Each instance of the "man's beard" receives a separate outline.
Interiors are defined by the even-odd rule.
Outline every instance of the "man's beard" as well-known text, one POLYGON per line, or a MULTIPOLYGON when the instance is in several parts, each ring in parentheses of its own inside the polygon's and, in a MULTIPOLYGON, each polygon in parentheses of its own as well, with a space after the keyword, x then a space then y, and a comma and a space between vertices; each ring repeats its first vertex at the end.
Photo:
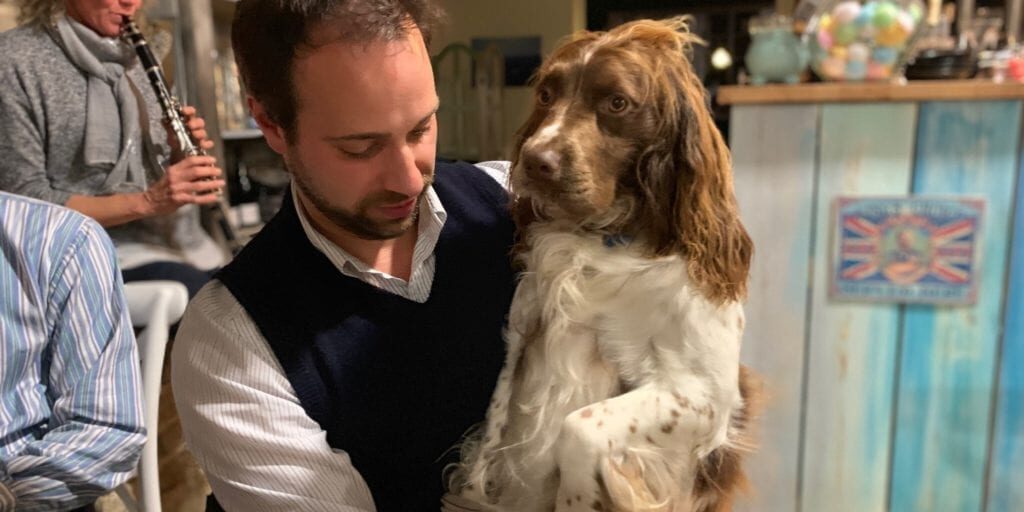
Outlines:
POLYGON ((318 211, 337 227, 365 240, 385 240, 397 238, 409 230, 417 221, 421 204, 428 188, 432 184, 433 174, 424 175, 424 188, 416 199, 411 215, 403 219, 373 220, 369 214, 371 209, 384 205, 394 205, 408 200, 409 196, 390 191, 378 192, 362 199, 353 212, 332 205, 330 201, 316 190, 308 180, 306 170, 299 159, 292 157, 289 163, 293 182, 318 211))

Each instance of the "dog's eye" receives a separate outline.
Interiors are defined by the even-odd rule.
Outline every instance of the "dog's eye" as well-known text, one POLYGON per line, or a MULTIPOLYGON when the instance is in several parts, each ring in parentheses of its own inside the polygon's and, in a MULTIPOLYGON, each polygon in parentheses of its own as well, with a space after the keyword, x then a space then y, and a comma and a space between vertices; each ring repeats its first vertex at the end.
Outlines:
POLYGON ((621 96, 613 96, 609 102, 609 108, 610 112, 615 113, 620 113, 624 111, 629 105, 628 100, 621 96))
POLYGON ((553 96, 551 92, 547 87, 543 87, 538 90, 536 95, 537 103, 542 106, 546 106, 550 105, 553 100, 553 96))

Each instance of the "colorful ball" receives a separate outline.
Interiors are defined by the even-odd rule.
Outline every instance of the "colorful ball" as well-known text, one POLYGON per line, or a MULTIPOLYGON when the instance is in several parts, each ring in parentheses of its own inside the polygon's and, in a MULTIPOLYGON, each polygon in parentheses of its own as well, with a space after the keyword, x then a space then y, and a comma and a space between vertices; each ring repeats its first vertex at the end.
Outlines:
POLYGON ((873 40, 878 31, 878 29, 872 25, 869 24, 864 26, 860 29, 859 36, 861 40, 869 41, 873 40))
POLYGON ((910 33, 906 31, 897 23, 880 30, 876 35, 875 40, 876 44, 893 47, 901 47, 909 37, 910 33))
POLYGON ((872 19, 873 24, 877 27, 881 29, 887 28, 896 22, 896 19, 900 11, 897 6, 889 2, 882 2, 876 5, 872 19))
POLYGON ((895 48, 883 46, 879 46, 872 49, 871 59, 873 62, 884 65, 891 65, 895 63, 899 55, 899 51, 895 48))
POLYGON ((820 32, 831 32, 834 24, 833 18, 828 14, 823 14, 819 20, 817 30, 820 32))
POLYGON ((856 26, 852 24, 837 25, 833 31, 834 43, 836 44, 845 46, 855 41, 858 36, 858 31, 856 26))
POLYGON ((848 57, 848 51, 847 47, 839 46, 835 46, 830 50, 829 54, 831 57, 845 61, 848 57))
POLYGON ((844 60, 831 57, 822 61, 820 65, 820 70, 823 78, 833 80, 842 80, 844 77, 846 64, 844 60))
POLYGON ((845 71, 845 78, 848 80, 859 81, 865 79, 867 72, 867 66, 865 62, 861 61, 855 61, 851 60, 846 62, 845 71))
POLYGON ((860 61, 862 62, 867 61, 871 52, 867 45, 858 42, 850 45, 847 49, 847 58, 851 61, 860 61))
POLYGON ((860 13, 862 8, 859 2, 855 1, 845 1, 836 5, 832 11, 832 15, 837 25, 846 24, 855 20, 860 13))
POLYGON ((864 27, 872 24, 876 8, 876 4, 874 2, 863 5, 860 12, 854 20, 854 23, 860 27, 864 27))
POLYGON ((833 44, 833 37, 829 32, 825 31, 819 31, 817 34, 817 42, 819 47, 824 50, 828 50, 832 48, 833 44))
POLYGON ((910 13, 904 11, 899 13, 897 17, 897 22, 900 26, 902 30, 909 34, 914 32, 914 30, 917 26, 917 22, 910 13))
POLYGON ((915 23, 921 20, 923 15, 923 10, 921 6, 915 3, 911 3, 908 8, 907 11, 915 23))
POLYGON ((869 80, 881 80, 888 79, 892 73, 892 67, 890 66, 877 63, 869 63, 867 67, 865 78, 869 80))

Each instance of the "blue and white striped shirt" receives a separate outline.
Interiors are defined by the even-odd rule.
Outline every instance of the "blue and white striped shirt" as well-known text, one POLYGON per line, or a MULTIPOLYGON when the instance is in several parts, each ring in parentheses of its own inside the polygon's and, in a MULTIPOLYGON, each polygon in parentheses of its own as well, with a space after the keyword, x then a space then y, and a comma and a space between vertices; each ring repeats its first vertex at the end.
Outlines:
POLYGON ((137 349, 112 244, 102 228, 92 220, 66 208, 0 192, 0 511, 22 511, 64 509, 82 506, 128 479, 135 469, 145 436, 137 349))

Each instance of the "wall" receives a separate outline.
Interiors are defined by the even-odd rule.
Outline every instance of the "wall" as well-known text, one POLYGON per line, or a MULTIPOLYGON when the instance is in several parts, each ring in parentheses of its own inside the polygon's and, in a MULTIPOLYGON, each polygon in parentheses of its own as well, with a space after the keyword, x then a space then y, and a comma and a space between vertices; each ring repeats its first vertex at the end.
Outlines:
POLYGON ((1020 319, 1024 294, 1024 180, 1020 180, 1023 101, 1011 100, 761 105, 733 105, 731 135, 737 196, 755 248, 742 359, 765 379, 768 398, 760 421, 760 447, 747 463, 756 492, 743 511, 916 512, 1006 512, 1024 510, 1024 489, 1021 468, 1024 463, 1024 324, 1020 319), (982 197, 986 202, 977 258, 978 302, 965 306, 907 305, 882 302, 843 302, 829 298, 830 260, 833 249, 832 204, 837 195, 982 197))
MULTIPOLYGON (((562 38, 585 26, 586 19, 585 0, 521 0, 513 2, 505 2, 470 0, 439 0, 449 16, 447 22, 435 37, 430 49, 434 55, 451 43, 460 42, 468 45, 473 37, 498 37, 541 36, 542 55, 547 55, 562 38)), ((509 143, 515 131, 525 121, 532 103, 532 93, 528 87, 509 87, 504 90, 503 127, 503 139, 509 143)))

